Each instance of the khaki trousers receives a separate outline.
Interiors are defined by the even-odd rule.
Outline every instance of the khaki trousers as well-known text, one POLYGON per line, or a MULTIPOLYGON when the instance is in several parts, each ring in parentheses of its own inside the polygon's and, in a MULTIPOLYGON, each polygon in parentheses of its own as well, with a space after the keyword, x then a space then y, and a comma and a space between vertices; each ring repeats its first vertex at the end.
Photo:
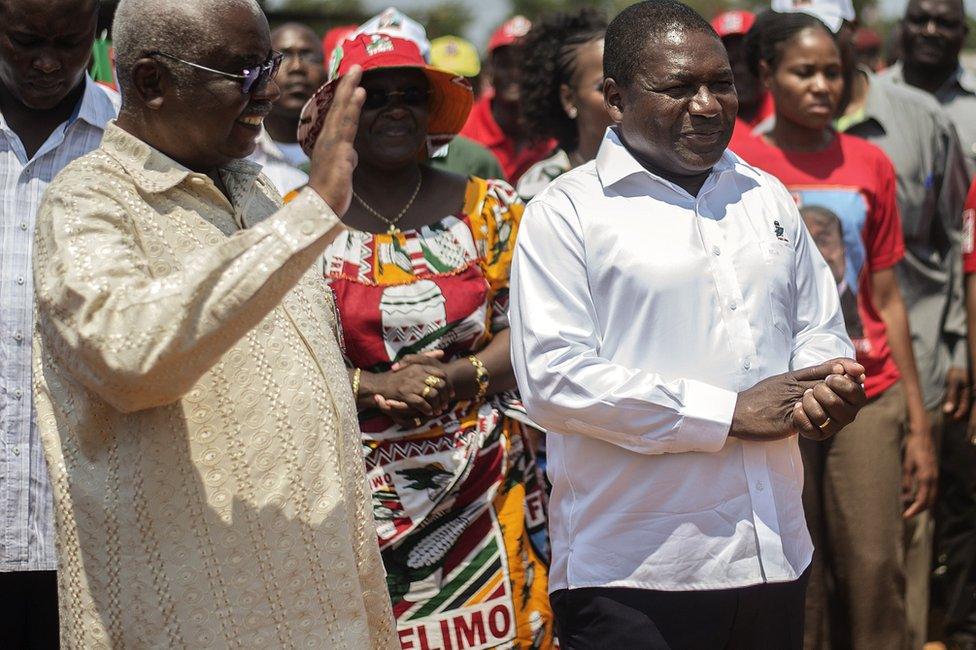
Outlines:
POLYGON ((903 650, 908 647, 908 631, 906 619, 904 531, 900 493, 903 437, 906 425, 906 403, 900 382, 872 400, 862 409, 853 423, 831 439, 821 443, 800 438, 805 478, 803 497, 807 521, 815 547, 806 602, 806 627, 804 645, 807 649, 903 650))

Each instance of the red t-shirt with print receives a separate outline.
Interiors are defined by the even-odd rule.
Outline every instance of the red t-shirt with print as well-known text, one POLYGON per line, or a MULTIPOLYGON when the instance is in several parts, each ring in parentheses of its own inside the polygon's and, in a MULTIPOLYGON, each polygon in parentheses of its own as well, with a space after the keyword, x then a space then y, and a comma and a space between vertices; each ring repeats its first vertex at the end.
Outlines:
POLYGON ((750 121, 745 120, 738 115, 735 120, 733 133, 728 148, 737 154, 739 148, 749 146, 742 141, 757 137, 751 132, 760 124, 775 114, 775 105, 771 93, 765 92, 758 111, 754 118, 750 121))
POLYGON ((963 239, 962 244, 964 273, 976 273, 976 242, 974 240, 976 229, 976 180, 974 180, 969 192, 965 205, 963 215, 963 239))
POLYGON ((896 199, 895 173, 891 162, 880 149, 864 140, 838 133, 829 147, 817 152, 785 151, 770 145, 761 137, 744 140, 737 153, 749 163, 777 177, 792 193, 799 207, 816 206, 826 209, 836 215, 841 225, 845 250, 843 278, 838 287, 848 332, 856 349, 857 359, 866 369, 865 391, 869 397, 876 397, 899 380, 900 374, 890 352, 885 325, 872 300, 870 274, 894 266, 904 256, 904 241, 896 199))

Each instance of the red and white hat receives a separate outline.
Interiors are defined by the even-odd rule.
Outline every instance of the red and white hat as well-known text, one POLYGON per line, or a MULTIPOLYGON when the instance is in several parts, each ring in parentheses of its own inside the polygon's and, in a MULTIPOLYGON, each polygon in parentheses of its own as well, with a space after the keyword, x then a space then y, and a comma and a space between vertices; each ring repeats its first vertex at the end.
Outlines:
POLYGON ((428 79, 430 94, 428 105, 428 149, 435 150, 450 141, 464 126, 473 104, 473 95, 470 83, 463 77, 431 66, 425 62, 417 45, 409 40, 384 34, 361 34, 340 42, 333 53, 327 82, 307 102, 301 113, 298 129, 298 139, 305 153, 310 154, 321 131, 339 81, 353 65, 359 65, 365 71, 394 68, 413 68, 422 70, 428 79))
POLYGON ((845 21, 854 22, 856 15, 852 0, 771 0, 771 9, 777 12, 784 13, 795 12, 806 13, 819 19, 834 33, 839 32, 845 21))
POLYGON ((731 10, 722 12, 717 15, 712 19, 711 24, 714 29, 720 38, 735 35, 744 35, 750 30, 756 19, 756 15, 751 12, 742 10, 731 10))
POLYGON ((487 46, 488 54, 499 48, 515 44, 529 32, 532 26, 531 21, 524 16, 518 15, 507 21, 498 28, 491 36, 487 46))

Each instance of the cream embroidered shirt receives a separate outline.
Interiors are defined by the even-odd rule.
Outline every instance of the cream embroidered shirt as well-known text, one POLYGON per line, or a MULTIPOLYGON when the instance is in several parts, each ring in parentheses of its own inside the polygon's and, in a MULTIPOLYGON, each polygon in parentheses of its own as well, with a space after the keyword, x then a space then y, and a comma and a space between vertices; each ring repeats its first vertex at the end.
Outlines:
POLYGON ((74 648, 124 647, 393 648, 392 619, 364 475, 355 409, 334 332, 335 321, 325 283, 310 268, 342 226, 320 196, 308 188, 286 207, 255 164, 239 160, 220 171, 230 202, 208 177, 188 170, 111 123, 99 149, 69 165, 51 185, 38 213, 34 257, 38 328, 34 351, 37 417, 54 491, 58 545, 62 644, 74 648))

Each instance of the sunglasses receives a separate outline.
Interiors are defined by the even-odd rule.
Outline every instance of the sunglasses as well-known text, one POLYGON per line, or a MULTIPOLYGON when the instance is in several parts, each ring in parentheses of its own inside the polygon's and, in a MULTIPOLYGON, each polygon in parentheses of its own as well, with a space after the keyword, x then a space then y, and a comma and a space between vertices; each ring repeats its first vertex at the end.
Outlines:
POLYGON ((419 107, 427 105, 430 94, 428 89, 415 87, 411 87, 401 91, 388 91, 384 89, 367 89, 366 96, 363 107, 368 110, 374 110, 386 107, 392 103, 394 97, 400 97, 404 105, 419 107))
POLYGON ((281 64, 283 57, 281 53, 273 51, 265 62, 251 67, 244 68, 241 74, 236 74, 210 68, 175 56, 161 51, 147 52, 147 56, 161 56, 194 68, 240 81, 243 94, 250 94, 253 89, 263 86, 265 82, 274 77, 281 64))

